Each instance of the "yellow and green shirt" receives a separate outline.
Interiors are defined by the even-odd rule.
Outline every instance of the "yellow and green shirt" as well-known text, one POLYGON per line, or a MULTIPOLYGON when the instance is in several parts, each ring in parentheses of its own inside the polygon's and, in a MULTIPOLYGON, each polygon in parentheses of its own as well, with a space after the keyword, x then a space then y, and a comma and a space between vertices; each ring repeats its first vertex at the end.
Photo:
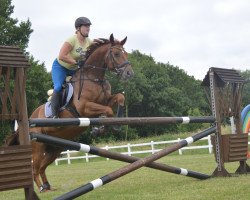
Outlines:
MULTIPOLYGON (((77 35, 73 35, 64 42, 67 42, 73 47, 71 51, 69 53, 70 57, 71 55, 73 59, 78 60, 84 60, 86 55, 87 48, 91 45, 92 42, 91 39, 87 38, 85 39, 84 44, 80 44, 77 38, 77 35)), ((57 57, 58 62, 64 67, 68 69, 73 70, 77 69, 77 66, 75 65, 70 64, 63 61, 58 58, 57 57)))

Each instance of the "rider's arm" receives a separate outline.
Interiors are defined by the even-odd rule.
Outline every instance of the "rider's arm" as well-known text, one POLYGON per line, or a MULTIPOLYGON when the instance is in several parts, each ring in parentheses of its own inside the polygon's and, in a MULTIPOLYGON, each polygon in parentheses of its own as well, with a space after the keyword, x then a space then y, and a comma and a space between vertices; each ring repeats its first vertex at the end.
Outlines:
POLYGON ((64 62, 75 65, 76 64, 76 60, 73 59, 70 55, 71 54, 69 54, 72 49, 73 48, 71 44, 67 42, 65 42, 60 50, 59 55, 59 59, 63 61, 64 62))

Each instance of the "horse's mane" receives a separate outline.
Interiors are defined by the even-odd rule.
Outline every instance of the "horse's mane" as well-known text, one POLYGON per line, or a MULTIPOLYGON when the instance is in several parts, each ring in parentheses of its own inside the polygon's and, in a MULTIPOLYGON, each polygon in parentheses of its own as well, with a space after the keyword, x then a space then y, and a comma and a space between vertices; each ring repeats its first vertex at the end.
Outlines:
POLYGON ((90 45, 87 49, 86 55, 86 59, 99 47, 109 43, 111 42, 107 39, 101 38, 99 38, 100 42, 95 42, 90 45))

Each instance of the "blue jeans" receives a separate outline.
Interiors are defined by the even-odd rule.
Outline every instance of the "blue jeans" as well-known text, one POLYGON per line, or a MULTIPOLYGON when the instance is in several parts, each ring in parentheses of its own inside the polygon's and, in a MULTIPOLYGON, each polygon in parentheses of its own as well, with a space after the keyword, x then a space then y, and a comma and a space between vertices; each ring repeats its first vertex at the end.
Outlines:
POLYGON ((59 64, 59 63, 56 58, 54 62, 53 61, 52 70, 52 79, 54 87, 54 89, 56 92, 60 92, 62 89, 62 85, 65 80, 66 77, 68 76, 72 76, 75 72, 75 70, 70 70, 66 68, 59 64))

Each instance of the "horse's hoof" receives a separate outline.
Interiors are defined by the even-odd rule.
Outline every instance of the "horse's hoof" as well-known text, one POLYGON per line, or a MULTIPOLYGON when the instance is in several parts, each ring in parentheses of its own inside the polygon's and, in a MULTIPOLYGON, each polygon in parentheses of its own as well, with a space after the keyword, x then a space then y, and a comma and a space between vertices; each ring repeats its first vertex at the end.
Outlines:
POLYGON ((52 189, 46 189, 40 190, 40 193, 52 192, 58 190, 54 188, 50 188, 52 189))
POLYGON ((40 193, 48 192, 53 191, 57 190, 56 189, 51 187, 51 185, 47 182, 43 184, 40 188, 40 193))
POLYGON ((95 137, 99 134, 99 129, 97 127, 93 127, 90 133, 91 133, 92 136, 95 137))
POLYGON ((41 189, 40 190, 39 192, 41 193, 44 193, 48 191, 48 189, 43 189, 45 188, 41 189))
POLYGON ((91 134, 92 136, 97 137, 99 135, 104 134, 105 130, 105 127, 103 126, 99 127, 100 128, 96 127, 92 127, 91 134))

